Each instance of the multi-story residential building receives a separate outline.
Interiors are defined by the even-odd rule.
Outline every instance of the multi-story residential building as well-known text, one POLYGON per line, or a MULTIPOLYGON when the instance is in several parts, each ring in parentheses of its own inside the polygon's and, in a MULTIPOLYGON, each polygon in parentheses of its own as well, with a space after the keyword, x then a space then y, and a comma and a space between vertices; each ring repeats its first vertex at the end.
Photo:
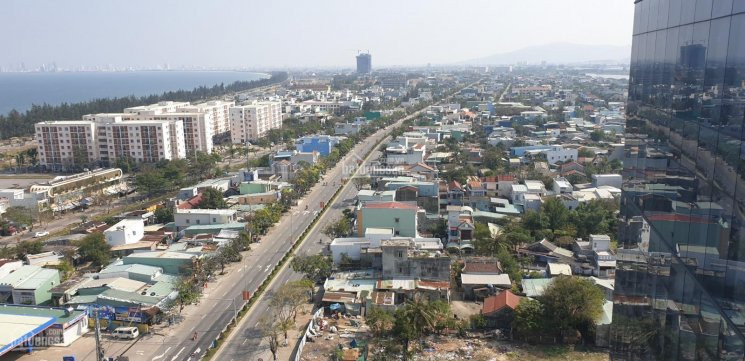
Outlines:
POLYGON ((183 129, 183 136, 186 155, 192 155, 199 151, 211 154, 213 145, 213 139, 216 129, 215 120, 213 111, 203 111, 200 105, 192 106, 187 102, 175 102, 168 101, 155 104, 123 109, 122 119, 128 122, 132 121, 153 120, 158 121, 181 122, 183 129))
POLYGON ((130 157, 136 161, 145 163, 184 158, 186 157, 186 150, 184 138, 183 124, 182 120, 138 120, 124 121, 118 116, 114 116, 107 119, 101 119, 96 123, 98 142, 98 153, 100 162, 106 165, 114 164, 118 158, 130 157))
POLYGON ((97 135, 94 122, 82 120, 80 121, 48 121, 37 123, 35 127, 35 140, 38 146, 39 161, 41 165, 56 170, 66 170, 71 167, 90 164, 98 159, 97 135))
POLYGON ((281 128, 282 124, 281 106, 281 102, 270 101, 258 102, 247 105, 234 106, 229 109, 231 139, 233 144, 243 144, 249 141, 257 140, 265 135, 269 130, 281 128))
POLYGON ((621 213, 610 343, 612 360, 745 360, 745 286, 745 186, 743 156, 743 132, 745 105, 745 1, 685 1, 637 0, 635 6, 626 129, 621 213))
POLYGON ((226 134, 231 131, 230 112, 230 108, 234 106, 236 102, 230 101, 216 100, 184 107, 183 111, 190 112, 196 112, 211 115, 213 124, 213 135, 218 136, 226 134))
POLYGON ((40 165, 53 169, 66 170, 74 166, 85 167, 92 164, 111 165, 120 157, 128 156, 140 162, 154 162, 165 159, 179 159, 200 152, 211 153, 213 148, 213 136, 224 135, 229 131, 228 107, 232 106, 233 102, 217 101, 194 105, 187 102, 175 102, 167 101, 154 104, 127 108, 121 113, 105 113, 84 115, 80 121, 50 121, 37 123, 35 130, 35 139, 39 145, 40 165))

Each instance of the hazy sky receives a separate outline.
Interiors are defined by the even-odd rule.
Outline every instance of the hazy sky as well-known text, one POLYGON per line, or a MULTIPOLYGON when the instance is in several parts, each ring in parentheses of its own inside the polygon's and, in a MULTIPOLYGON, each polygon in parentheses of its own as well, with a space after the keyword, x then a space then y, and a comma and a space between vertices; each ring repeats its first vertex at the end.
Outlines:
POLYGON ((29 67, 55 62, 60 66, 94 65, 139 66, 172 65, 277 67, 353 65, 357 49, 371 50, 374 66, 450 63, 547 43, 564 42, 587 44, 630 45, 633 14, 633 0, 269 0, 258 1, 234 0, 1 0, 0 5, 0 66, 16 65, 24 62, 29 67))

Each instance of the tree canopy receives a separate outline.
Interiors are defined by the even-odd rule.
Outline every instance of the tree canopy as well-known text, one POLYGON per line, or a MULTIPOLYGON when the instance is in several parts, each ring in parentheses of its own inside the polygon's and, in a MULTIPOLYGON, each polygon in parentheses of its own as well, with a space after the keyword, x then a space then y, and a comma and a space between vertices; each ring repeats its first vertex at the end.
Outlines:
POLYGON ((317 253, 316 255, 298 255, 292 259, 291 264, 293 271, 303 273, 306 277, 315 281, 319 281, 325 279, 331 274, 332 262, 330 258, 317 253))
POLYGON ((78 252, 84 260, 92 262, 92 264, 99 267, 103 267, 109 263, 111 256, 110 251, 111 247, 105 240, 103 233, 92 233, 80 240, 78 252))
POLYGON ((225 209, 228 207, 223 195, 219 190, 212 188, 207 188, 202 191, 202 198, 199 204, 199 209, 225 209))
POLYGON ((603 313, 603 306, 605 299, 603 292, 588 279, 574 276, 561 276, 553 280, 545 290, 540 299, 545 310, 545 314, 550 316, 546 321, 550 324, 549 328, 555 335, 561 339, 568 337, 577 332, 583 337, 588 337, 594 328, 595 322, 603 313))

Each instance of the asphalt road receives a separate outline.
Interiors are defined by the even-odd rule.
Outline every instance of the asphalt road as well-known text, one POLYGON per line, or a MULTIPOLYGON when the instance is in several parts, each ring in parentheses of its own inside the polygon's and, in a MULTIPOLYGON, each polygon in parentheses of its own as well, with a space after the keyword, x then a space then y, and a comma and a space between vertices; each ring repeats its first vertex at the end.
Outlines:
MULTIPOLYGON (((288 265, 280 271, 267 289, 266 296, 253 306, 247 315, 240 322, 237 329, 227 338, 227 344, 222 345, 219 351, 214 359, 230 361, 245 360, 257 361, 260 357, 266 360, 271 360, 271 355, 266 338, 262 338, 262 332, 259 325, 265 315, 263 311, 268 309, 269 305, 270 295, 282 285, 292 280, 300 279, 304 275, 294 272, 288 265)), ((340 218, 344 209, 353 205, 357 190, 352 182, 347 182, 327 212, 323 214, 316 226, 310 232, 296 252, 296 254, 314 254, 320 252, 330 241, 322 232, 326 225, 340 218), (315 240, 324 239, 322 244, 315 240)), ((354 149, 355 159, 360 159, 372 149, 380 139, 386 137, 391 130, 406 120, 417 116, 421 112, 416 112, 398 121, 392 126, 378 133, 363 144, 362 148, 358 147, 354 149)), ((363 163, 363 167, 380 157, 381 153, 376 148, 363 163)))
MULTIPOLYGON (((187 309, 182 322, 172 326, 162 334, 152 334, 131 342, 105 342, 107 356, 126 355, 132 361, 166 361, 195 360, 202 356, 244 303, 241 292, 247 290, 253 293, 280 261, 300 235, 310 226, 315 214, 321 210, 320 202, 329 202, 333 195, 341 185, 342 178, 348 176, 351 168, 396 126, 406 120, 417 116, 422 111, 418 111, 377 132, 358 145, 341 161, 326 173, 321 181, 265 235, 259 244, 254 244, 241 263, 232 265, 226 270, 228 274, 218 277, 217 281, 209 284, 200 303, 187 309)), ((268 350, 256 326, 267 308, 268 300, 266 294, 270 294, 287 281, 302 277, 285 266, 270 284, 264 297, 254 305, 227 339, 228 343, 222 346, 215 360, 256 360, 268 350)), ((343 209, 351 205, 357 190, 350 181, 344 187, 336 200, 326 212, 322 214, 316 226, 303 241, 297 252, 318 253, 328 242, 327 238, 322 246, 318 243, 325 225, 339 218, 343 209)), ((93 361, 96 357, 93 351, 77 358, 82 361, 93 361)), ((376 149, 368 159, 375 159, 379 153, 376 149)))
MULTIPOLYGON (((271 293, 289 281, 302 278, 302 274, 296 273, 289 267, 284 267, 279 273, 269 288, 267 294, 258 303, 254 305, 249 313, 241 322, 238 329, 228 339, 228 343, 221 347, 218 360, 256 360, 263 355, 265 360, 269 360, 268 355, 268 345, 262 337, 261 331, 258 326, 265 315, 262 311, 268 309, 271 293)), ((309 233, 305 240, 297 250, 297 254, 314 254, 320 252, 330 241, 322 232, 327 225, 342 217, 343 210, 353 205, 357 190, 353 183, 349 181, 344 187, 335 201, 313 229, 309 233), (322 244, 315 240, 324 239, 322 244)), ((380 156, 380 152, 375 150, 369 159, 376 159, 380 156)), ((371 144, 377 143, 377 138, 371 144)))
MULTIPOLYGON (((341 180, 364 154, 368 153, 380 139, 384 137, 392 130, 392 126, 376 133, 358 145, 341 161, 324 175, 322 180, 266 234, 259 244, 254 244, 241 263, 232 265, 224 276, 219 276, 216 282, 209 284, 199 305, 192 307, 180 324, 175 325, 162 337, 156 335, 144 337, 133 343, 115 342, 106 342, 107 356, 126 355, 133 361, 168 361, 187 360, 191 354, 195 360, 206 351, 224 328, 234 318, 235 310, 243 306, 242 291, 247 290, 253 293, 280 261, 298 237, 310 226, 315 214, 321 210, 320 202, 328 202, 341 185, 341 180), (197 340, 191 339, 196 331, 197 340)), ((356 192, 353 184, 348 183, 338 200, 320 219, 313 233, 304 239, 309 240, 300 246, 300 252, 317 252, 322 247, 318 243, 324 225, 340 217, 341 211, 356 192)), ((252 331, 243 329, 244 325, 252 326, 266 308, 265 302, 253 306, 241 324, 240 334, 252 331)), ((293 276, 291 269, 286 268, 274 279, 284 281, 293 276)), ((78 356, 80 361, 91 361, 95 359, 92 351, 89 355, 78 356)), ((241 336, 239 346, 242 351, 249 346, 249 342, 241 336)), ((253 345, 262 341, 258 336, 250 339, 253 345)), ((235 360, 251 359, 246 352, 235 360)), ((396 122, 396 126, 415 114, 396 122)), ((224 349, 232 349, 234 345, 230 344, 224 349)), ((218 360, 231 359, 220 356, 218 360)), ((273 281, 272 286, 281 284, 273 281)), ((275 288, 270 286, 269 293, 275 288)))

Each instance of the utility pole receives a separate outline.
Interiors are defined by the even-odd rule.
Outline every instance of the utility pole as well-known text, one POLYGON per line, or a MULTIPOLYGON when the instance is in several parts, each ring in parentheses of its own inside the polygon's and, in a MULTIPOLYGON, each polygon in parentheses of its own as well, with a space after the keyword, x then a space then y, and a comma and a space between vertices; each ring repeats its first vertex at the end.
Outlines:
POLYGON ((100 336, 100 332, 99 313, 98 309, 95 309, 94 312, 95 333, 96 353, 96 361, 104 361, 104 351, 101 345, 100 336))

